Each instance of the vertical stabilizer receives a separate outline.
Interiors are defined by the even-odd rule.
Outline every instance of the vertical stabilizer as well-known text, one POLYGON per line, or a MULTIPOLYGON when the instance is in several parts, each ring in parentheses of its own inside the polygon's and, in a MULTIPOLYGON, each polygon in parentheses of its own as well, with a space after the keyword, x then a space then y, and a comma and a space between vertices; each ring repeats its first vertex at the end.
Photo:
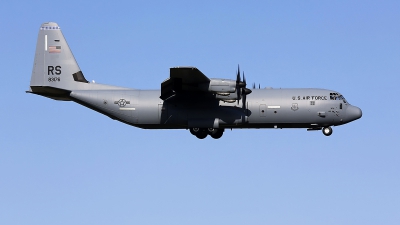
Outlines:
POLYGON ((76 90, 83 89, 86 83, 88 82, 83 75, 57 23, 51 22, 41 24, 37 41, 34 63, 30 84, 31 92, 53 98, 63 99, 63 96, 68 95, 71 90, 76 90))

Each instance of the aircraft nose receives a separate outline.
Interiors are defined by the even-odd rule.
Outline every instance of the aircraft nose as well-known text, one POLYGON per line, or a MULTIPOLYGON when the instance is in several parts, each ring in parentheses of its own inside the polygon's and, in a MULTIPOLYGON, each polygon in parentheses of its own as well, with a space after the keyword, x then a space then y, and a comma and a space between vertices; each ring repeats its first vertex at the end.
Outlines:
POLYGON ((346 117, 349 123, 350 122, 356 120, 362 117, 362 113, 361 109, 355 106, 349 105, 346 111, 346 117))

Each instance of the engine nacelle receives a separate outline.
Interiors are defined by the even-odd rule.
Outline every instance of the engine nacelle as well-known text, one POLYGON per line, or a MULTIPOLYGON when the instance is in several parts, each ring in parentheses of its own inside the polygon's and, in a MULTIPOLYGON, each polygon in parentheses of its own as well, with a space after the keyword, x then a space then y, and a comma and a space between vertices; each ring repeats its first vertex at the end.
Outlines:
POLYGON ((216 93, 215 95, 216 99, 221 100, 225 102, 233 103, 234 102, 241 99, 241 97, 236 94, 238 93, 216 93))
POLYGON ((241 99, 243 94, 247 95, 251 93, 251 90, 244 87, 246 86, 245 82, 238 81, 234 80, 226 79, 218 79, 214 78, 209 81, 210 82, 200 84, 198 87, 201 90, 207 92, 211 92, 215 94, 216 99, 226 102, 232 103, 236 101, 241 99), (240 94, 237 93, 237 88, 241 88, 240 94))
POLYGON ((234 93, 236 90, 236 82, 235 80, 223 79, 218 79, 212 78, 214 79, 210 79, 210 82, 201 87, 202 90, 217 93, 234 93))

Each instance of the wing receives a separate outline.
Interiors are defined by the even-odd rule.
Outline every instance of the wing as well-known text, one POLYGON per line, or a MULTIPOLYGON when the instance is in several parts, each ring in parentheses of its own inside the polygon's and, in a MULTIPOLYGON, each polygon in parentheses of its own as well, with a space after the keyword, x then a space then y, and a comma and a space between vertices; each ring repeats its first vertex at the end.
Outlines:
POLYGON ((210 79, 201 72, 201 71, 194 67, 175 67, 170 69, 170 77, 161 84, 161 94, 160 99, 166 100, 171 97, 174 96, 185 93, 197 94, 201 94, 203 91, 205 96, 209 95, 203 90, 208 88, 210 81, 210 79))

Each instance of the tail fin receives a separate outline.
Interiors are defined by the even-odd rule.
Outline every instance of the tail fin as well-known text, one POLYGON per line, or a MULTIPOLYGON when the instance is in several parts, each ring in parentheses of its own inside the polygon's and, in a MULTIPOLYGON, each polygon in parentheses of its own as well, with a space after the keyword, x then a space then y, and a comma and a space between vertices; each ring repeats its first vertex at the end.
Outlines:
POLYGON ((58 24, 53 22, 48 22, 41 25, 37 41, 36 50, 33 69, 30 84, 31 90, 29 92, 60 100, 69 100, 69 94, 71 90, 75 90, 84 89, 85 83, 88 83, 80 69, 64 37, 58 24))

